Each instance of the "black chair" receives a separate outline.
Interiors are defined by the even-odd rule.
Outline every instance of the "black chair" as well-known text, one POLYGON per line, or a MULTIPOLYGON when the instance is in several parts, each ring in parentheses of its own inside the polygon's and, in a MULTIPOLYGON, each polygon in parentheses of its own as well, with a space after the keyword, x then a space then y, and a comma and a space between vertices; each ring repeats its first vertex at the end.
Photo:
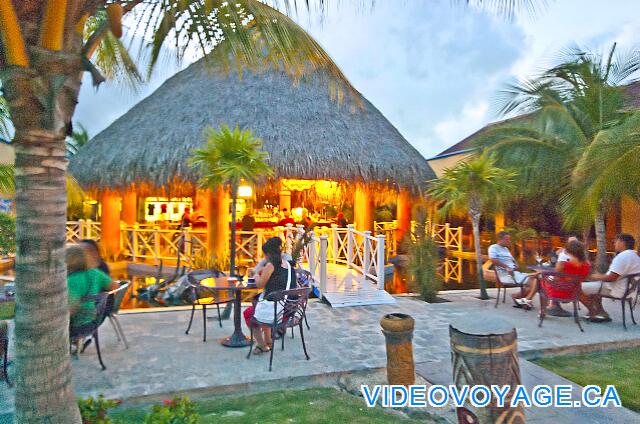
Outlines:
POLYGON ((120 286, 116 289, 109 293, 114 295, 114 304, 110 314, 108 316, 109 321, 114 329, 117 337, 118 341, 123 341, 126 349, 128 349, 128 343, 125 336, 121 326, 117 317, 119 311, 123 300, 126 293, 131 283, 127 281, 119 281, 120 286))
MULTIPOLYGON (((304 338, 303 324, 306 314, 306 309, 307 303, 311 289, 307 287, 286 290, 274 292, 267 295, 266 300, 274 302, 274 318, 271 327, 271 332, 273 336, 279 329, 283 329, 286 335, 286 328, 293 328, 297 326, 299 329, 302 342, 303 350, 307 360, 311 359, 308 355, 304 338)), ((254 334, 254 328, 264 324, 252 318, 251 323, 251 339, 250 348, 246 359, 249 359, 253 350, 254 334)), ((275 344, 271 348, 269 366, 269 371, 272 371, 272 366, 275 344)), ((286 337, 281 337, 281 343, 283 351, 286 337)))
MULTIPOLYGON (((500 297, 500 291, 503 290, 503 303, 505 303, 506 297, 507 288, 520 287, 521 298, 525 296, 524 291, 524 283, 529 278, 524 278, 521 282, 517 282, 513 271, 497 267, 495 265, 491 265, 495 274, 495 284, 498 291, 496 299, 496 303, 494 306, 496 309, 498 305, 500 297), (508 281, 504 279, 501 279, 499 269, 500 269, 503 274, 506 273, 511 276, 512 281, 508 281)), ((524 307, 525 311, 528 309, 524 307)))
POLYGON ((8 333, 8 324, 6 320, 0 320, 0 348, 2 355, 2 368, 3 372, 2 379, 4 379, 9 387, 12 387, 12 384, 9 379, 7 367, 8 367, 8 346, 9 342, 8 333))
POLYGON ((546 306, 551 301, 562 303, 572 303, 574 319, 581 332, 584 332, 578 314, 578 308, 581 291, 581 285, 584 280, 583 277, 569 275, 553 271, 545 271, 537 275, 540 304, 539 327, 541 327, 546 314, 546 306))
MULTIPOLYGON (((105 294, 105 293, 89 297, 96 301, 96 318, 91 324, 75 329, 70 327, 70 341, 72 342, 78 339, 91 338, 95 345, 99 362, 103 370, 107 369, 102 360, 99 342, 98 331, 99 327, 112 312, 114 304, 114 294, 110 292, 105 294)), ((84 352, 84 346, 83 348, 80 353, 84 352)))
POLYGON ((631 317, 633 324, 637 325, 634 315, 634 308, 637 303, 638 297, 640 293, 640 273, 632 274, 621 277, 626 279, 625 293, 621 296, 601 295, 601 297, 621 301, 622 310, 623 326, 625 330, 627 329, 626 322, 626 304, 628 304, 631 317))
POLYGON ((225 275, 223 272, 200 271, 196 271, 187 273, 187 278, 190 286, 189 288, 188 299, 192 306, 190 318, 185 334, 189 334, 191 327, 196 307, 199 306, 202 308, 203 318, 203 342, 206 342, 206 325, 207 317, 206 310, 207 306, 216 306, 217 310, 219 326, 222 327, 222 319, 220 311, 220 305, 228 303, 234 300, 232 296, 225 290, 214 290, 209 287, 201 285, 200 281, 205 278, 213 278, 225 275))

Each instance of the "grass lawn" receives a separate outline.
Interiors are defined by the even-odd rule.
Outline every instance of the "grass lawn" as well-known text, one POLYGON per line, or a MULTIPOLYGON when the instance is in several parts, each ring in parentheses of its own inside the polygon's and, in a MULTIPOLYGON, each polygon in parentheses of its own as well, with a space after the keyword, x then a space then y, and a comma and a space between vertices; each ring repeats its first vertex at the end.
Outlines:
POLYGON ((545 358, 535 361, 539 365, 582 386, 593 384, 603 388, 607 385, 614 385, 621 399, 623 406, 636 411, 640 411, 640 347, 615 351, 545 358))
MULTIPOLYGON (((343 393, 331 388, 319 388, 296 391, 282 391, 238 397, 197 401, 197 411, 202 415, 202 423, 338 423, 342 424, 351 423, 365 423, 369 424, 397 422, 410 424, 424 422, 404 418, 396 414, 388 412, 380 408, 367 408, 363 399, 343 393)), ((108 414, 117 423, 135 423, 142 422, 150 408, 133 408, 108 414)))

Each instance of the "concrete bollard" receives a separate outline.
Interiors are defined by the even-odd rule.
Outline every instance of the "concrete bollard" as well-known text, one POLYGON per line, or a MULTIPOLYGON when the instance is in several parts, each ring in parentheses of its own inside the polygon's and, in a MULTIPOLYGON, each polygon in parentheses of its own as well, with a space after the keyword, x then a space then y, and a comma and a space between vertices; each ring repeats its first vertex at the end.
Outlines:
POLYGON ((380 322, 386 341, 387 365, 387 371, 388 383, 392 385, 403 385, 408 386, 414 384, 415 380, 415 374, 412 341, 414 325, 414 320, 411 316, 400 313, 392 313, 384 316, 380 322))
POLYGON ((517 336, 515 328, 497 315, 486 314, 467 314, 462 318, 450 324, 450 340, 451 344, 454 384, 460 389, 464 386, 482 385, 487 386, 496 385, 500 386, 509 385, 512 389, 506 396, 505 407, 498 407, 494 395, 487 407, 475 408, 468 403, 458 410, 458 419, 460 424, 477 423, 481 424, 502 423, 525 424, 525 417, 522 405, 511 409, 510 404, 513 396, 515 387, 521 383, 517 346, 517 336))

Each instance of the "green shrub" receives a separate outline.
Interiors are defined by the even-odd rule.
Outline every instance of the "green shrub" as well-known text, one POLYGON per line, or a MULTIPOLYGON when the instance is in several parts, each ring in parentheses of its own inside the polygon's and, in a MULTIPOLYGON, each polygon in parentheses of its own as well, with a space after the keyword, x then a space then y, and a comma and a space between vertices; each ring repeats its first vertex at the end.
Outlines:
POLYGON ((16 227, 15 218, 8 214, 4 213, 0 213, 0 256, 6 255, 10 253, 15 253, 16 247, 16 227))
POLYGON ((195 404, 186 397, 182 398, 176 397, 171 400, 165 400, 163 405, 157 405, 153 406, 152 412, 146 416, 144 423, 147 424, 195 424, 200 423, 200 416, 195 410, 195 404))
POLYGON ((411 244, 409 248, 408 279, 411 290, 420 293, 420 297, 427 302, 434 302, 438 293, 442 288, 443 283, 442 278, 438 272, 438 264, 439 260, 438 245, 429 237, 423 237, 417 239, 415 243, 411 244))
POLYGON ((112 422, 107 415, 107 410, 115 407, 119 405, 121 401, 115 400, 107 400, 102 394, 96 399, 89 397, 85 399, 79 398, 78 400, 78 404, 80 411, 83 424, 111 424, 112 422))

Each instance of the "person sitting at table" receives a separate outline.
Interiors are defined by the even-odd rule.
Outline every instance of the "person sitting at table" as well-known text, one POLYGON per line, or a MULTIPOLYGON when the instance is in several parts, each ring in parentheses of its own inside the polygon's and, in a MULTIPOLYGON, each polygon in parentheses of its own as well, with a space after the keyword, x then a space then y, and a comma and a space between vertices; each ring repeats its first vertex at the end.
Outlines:
POLYGON ((107 264, 104 260, 100 254, 98 243, 92 239, 81 239, 81 245, 85 248, 85 252, 87 256, 87 264, 89 268, 96 268, 103 272, 110 277, 110 270, 107 264))
POLYGON ((70 316, 70 333, 73 334, 81 333, 86 328, 93 325, 96 315, 96 303, 93 297, 98 295, 102 291, 109 291, 117 288, 117 284, 106 274, 98 269, 94 261, 86 252, 90 249, 80 244, 67 247, 65 254, 65 260, 67 267, 68 301, 70 316))
MULTIPOLYGON (((503 283, 510 284, 520 283, 526 280, 529 287, 531 286, 534 274, 528 274, 517 271, 518 265, 509 249, 511 245, 511 237, 509 233, 501 230, 497 235, 498 239, 497 242, 489 247, 488 252, 489 258, 493 266, 496 268, 498 276, 503 283)), ((519 298, 520 293, 511 295, 517 307, 530 306, 524 298, 519 298)))
POLYGON ((249 231, 253 231, 255 226, 256 222, 251 209, 247 209, 241 221, 241 230, 249 232, 249 231))
POLYGON ((267 296, 273 292, 297 288, 296 275, 293 269, 293 264, 283 259, 281 250, 282 242, 278 237, 268 239, 263 246, 263 252, 267 261, 266 265, 260 268, 255 278, 256 286, 264 289, 252 311, 254 320, 260 323, 254 330, 257 345, 253 353, 256 354, 267 352, 272 348, 271 326, 273 322, 274 310, 274 306, 273 302, 266 300, 267 296))
MULTIPOLYGON (((555 266, 555 271, 565 274, 584 278, 588 276, 590 272, 591 266, 586 257, 584 244, 579 241, 575 237, 569 239, 561 254, 565 256, 560 256, 558 261, 555 266)), ((552 301, 552 307, 546 309, 546 314, 554 316, 563 317, 571 316, 571 313, 563 309, 558 301, 552 301)), ((531 283, 527 296, 522 299, 515 299, 522 304, 531 305, 534 296, 538 290, 536 278, 531 283)), ((549 294, 554 297, 562 297, 562 293, 549 288, 549 294)))
POLYGON ((290 225, 295 226, 295 221, 291 216, 289 211, 287 208, 283 208, 282 213, 283 211, 284 218, 279 221, 278 220, 277 226, 282 226, 286 227, 288 223, 289 224, 292 224, 290 225))
POLYGON ((601 295, 605 294, 619 297, 623 296, 626 288, 626 278, 621 278, 631 274, 640 273, 640 258, 635 250, 635 239, 629 234, 622 233, 616 236, 614 247, 617 253, 613 259, 606 274, 598 273, 591 274, 591 278, 600 281, 591 281, 582 283, 582 294, 580 300, 588 309, 589 313, 585 318, 593 322, 607 322, 612 320, 603 308, 601 295))
POLYGON ((348 224, 348 221, 347 221, 343 212, 339 212, 336 217, 335 224, 340 228, 346 228, 348 224))

